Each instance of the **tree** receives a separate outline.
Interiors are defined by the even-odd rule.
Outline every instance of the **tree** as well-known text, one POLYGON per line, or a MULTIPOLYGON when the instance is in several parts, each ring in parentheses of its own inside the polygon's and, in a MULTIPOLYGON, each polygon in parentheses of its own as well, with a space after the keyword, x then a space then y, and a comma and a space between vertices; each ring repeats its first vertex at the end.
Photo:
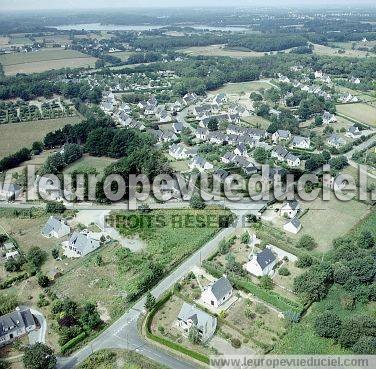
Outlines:
POLYGON ((208 126, 209 131, 217 131, 218 129, 218 119, 214 117, 213 117, 209 119, 208 126))
POLYGON ((359 340, 353 345, 352 349, 356 354, 369 355, 376 355, 376 337, 367 336, 363 336, 359 338, 359 340))
POLYGON ((264 164, 265 162, 268 158, 268 154, 265 148, 261 147, 259 147, 255 149, 253 155, 256 161, 261 164, 264 164))
POLYGON ((340 318, 333 312, 328 311, 319 315, 315 318, 314 325, 314 329, 317 334, 322 337, 331 338, 338 338, 341 332, 341 326, 342 322, 340 318))
POLYGON ((343 347, 350 348, 357 343, 360 338, 364 336, 376 336, 376 323, 374 319, 368 316, 364 315, 359 315, 357 316, 351 316, 347 318, 342 322, 342 326, 341 333, 339 337, 339 342, 343 347))
POLYGON ((295 263, 298 268, 307 268, 309 267, 313 264, 313 260, 312 256, 308 255, 300 255, 298 259, 296 263, 295 263))
POLYGON ((103 257, 101 255, 97 255, 95 259, 95 264, 98 266, 102 266, 103 264, 103 257))
POLYGON ((55 249, 52 249, 51 253, 53 258, 56 259, 60 258, 59 257, 59 249, 57 248, 53 248, 55 249))
POLYGON ((64 213, 66 209, 65 205, 61 202, 48 202, 46 205, 46 212, 52 214, 60 214, 64 213))
POLYGON ((323 118, 320 116, 316 116, 315 119, 315 125, 318 126, 322 126, 323 124, 323 118))
POLYGON ((49 278, 45 275, 41 274, 39 274, 37 278, 38 284, 43 288, 45 288, 49 286, 50 282, 49 278))
POLYGON ((329 164, 332 168, 336 170, 340 170, 344 168, 348 165, 348 161, 346 157, 344 156, 339 156, 337 157, 333 157, 333 158, 329 160, 329 164))
POLYGON ((63 157, 60 153, 55 153, 57 154, 50 155, 47 159, 41 170, 41 175, 48 174, 52 174, 56 175, 60 173, 63 168, 65 167, 65 163, 63 157))
POLYGON ((21 267, 25 264, 25 260, 22 256, 18 256, 18 257, 7 259, 4 265, 6 271, 9 272, 18 272, 23 268, 21 267))
POLYGON ((149 292, 148 292, 146 296, 145 308, 149 311, 153 309, 155 305, 156 301, 155 297, 149 292))
POLYGON ((197 345, 198 344, 201 342, 199 335, 198 328, 194 325, 192 325, 189 330, 188 337, 189 341, 192 343, 197 345))
POLYGON ((260 287, 265 288, 263 289, 269 290, 273 289, 273 280, 268 276, 262 276, 260 279, 260 287))
POLYGON ((363 230, 358 236, 357 241, 357 245, 361 248, 365 249, 369 249, 373 247, 375 244, 375 239, 371 231, 367 230, 363 230))
POLYGON ((41 343, 37 343, 34 345, 26 347, 23 359, 23 362, 25 369, 55 369, 57 361, 52 349, 49 347, 41 343))
POLYGON ((32 247, 28 252, 26 258, 30 265, 37 269, 39 269, 45 261, 47 256, 45 252, 43 251, 38 247, 32 247))
POLYGON ((202 196, 197 195, 193 195, 190 201, 190 205, 192 209, 204 209, 206 206, 205 201, 200 197, 202 196))
POLYGON ((278 273, 283 276, 289 276, 291 274, 289 270, 287 270, 289 269, 285 267, 281 267, 280 269, 279 267, 278 273))
POLYGON ((97 310, 95 305, 90 303, 86 303, 84 307, 80 318, 80 322, 85 326, 91 329, 93 329, 97 327, 101 322, 100 316, 97 310))
POLYGON ((64 151, 63 158, 66 165, 70 164, 81 158, 83 154, 83 151, 80 145, 76 144, 66 144, 64 147, 64 151))
POLYGON ((333 277, 334 281, 335 282, 342 285, 345 284, 351 275, 351 271, 349 267, 346 265, 340 264, 335 266, 333 277))
POLYGON ((44 147, 42 142, 35 141, 34 143, 33 141, 32 147, 32 151, 34 155, 40 154, 43 150, 44 147))
POLYGON ((303 248, 307 250, 313 250, 317 245, 317 244, 313 237, 307 234, 303 234, 297 243, 296 246, 298 248, 303 248))

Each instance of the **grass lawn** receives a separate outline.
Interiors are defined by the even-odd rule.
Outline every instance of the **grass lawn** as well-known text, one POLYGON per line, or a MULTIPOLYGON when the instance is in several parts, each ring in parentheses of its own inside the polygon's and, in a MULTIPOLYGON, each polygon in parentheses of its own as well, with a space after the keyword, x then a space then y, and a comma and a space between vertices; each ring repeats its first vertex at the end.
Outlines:
POLYGON ((127 61, 130 56, 135 53, 128 51, 121 51, 119 52, 109 53, 106 55, 113 56, 119 58, 123 61, 127 61))
POLYGON ((343 53, 339 53, 337 52, 341 49, 322 45, 316 44, 314 44, 314 54, 316 54, 322 56, 332 56, 353 57, 366 57, 368 53, 364 51, 356 50, 352 50, 347 48, 341 50, 345 50, 345 52, 343 53))
POLYGON ((195 56, 199 55, 210 56, 225 56, 237 58, 252 57, 258 57, 266 55, 264 52, 247 51, 232 49, 228 49, 223 45, 211 45, 209 46, 202 46, 185 48, 177 51, 195 56))
POLYGON ((94 157, 86 155, 70 165, 64 169, 64 173, 68 174, 73 172, 76 171, 87 172, 88 169, 92 169, 92 168, 96 169, 99 174, 103 173, 105 168, 116 161, 116 159, 109 158, 105 157, 94 157))
POLYGON ((303 234, 309 234, 318 242, 318 246, 314 251, 325 252, 329 250, 334 239, 345 234, 358 223, 361 219, 367 215, 369 211, 367 205, 354 200, 345 202, 337 199, 332 192, 330 201, 324 201, 320 198, 308 203, 301 203, 302 209, 309 209, 307 213, 301 217, 302 229, 297 235, 291 235, 292 238, 298 239, 303 234))
POLYGON ((36 73, 54 69, 59 69, 65 67, 71 67, 71 68, 87 66, 94 66, 96 58, 84 54, 74 50, 68 50, 53 48, 41 49, 43 50, 27 53, 16 53, 0 55, 0 62, 4 67, 5 75, 14 75, 18 73, 36 73))
POLYGON ((100 351, 93 354, 81 364, 76 369, 167 369, 166 367, 155 363, 144 356, 139 354, 134 351, 116 350, 103 350, 105 351, 100 351))
POLYGON ((355 120, 376 127, 376 108, 366 104, 362 103, 358 103, 354 104, 350 104, 338 105, 336 107, 338 112, 355 120))
POLYGON ((245 117, 241 118, 242 121, 253 127, 259 128, 262 129, 267 129, 269 126, 271 122, 264 118, 257 116, 248 116, 250 117, 245 117))
POLYGON ((214 94, 222 93, 231 94, 237 94, 239 95, 243 93, 250 93, 256 91, 257 91, 263 88, 265 89, 269 89, 273 86, 265 82, 261 81, 250 81, 248 82, 234 83, 230 83, 224 86, 217 90, 211 92, 214 94))
POLYGON ((46 134, 63 127, 68 124, 76 124, 81 121, 81 117, 64 117, 64 118, 18 123, 13 123, 0 125, 0 159, 19 150, 24 147, 31 147, 32 143, 35 141, 43 140, 46 134))

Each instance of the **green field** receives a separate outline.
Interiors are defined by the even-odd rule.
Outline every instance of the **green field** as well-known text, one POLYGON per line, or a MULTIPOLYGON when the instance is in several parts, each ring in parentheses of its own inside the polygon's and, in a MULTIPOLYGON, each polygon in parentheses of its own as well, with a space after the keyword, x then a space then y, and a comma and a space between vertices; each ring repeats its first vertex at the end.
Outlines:
POLYGON ((372 106, 362 103, 357 103, 355 104, 345 104, 336 106, 338 112, 343 115, 350 118, 363 123, 376 127, 376 108, 372 106))
POLYGON ((119 51, 121 52, 108 53, 107 55, 119 58, 123 61, 127 61, 130 56, 135 53, 128 51, 119 51))
POLYGON ((104 169, 111 164, 117 160, 111 158, 101 157, 84 156, 84 157, 78 160, 64 169, 64 173, 68 174, 73 172, 76 171, 80 172, 80 171, 84 173, 93 168, 99 173, 103 173, 104 169))
POLYGON ((32 143, 43 139, 47 133, 51 132, 63 127, 68 124, 77 124, 82 120, 78 117, 67 117, 63 118, 28 122, 4 124, 0 125, 0 159, 3 157, 13 153, 24 147, 31 147, 32 143))
POLYGON ((368 53, 364 51, 357 50, 353 50, 346 48, 347 49, 342 49, 346 52, 342 53, 338 53, 339 50, 342 50, 339 48, 335 48, 327 46, 316 44, 314 46, 314 54, 316 54, 322 56, 331 56, 352 57, 366 57, 368 53))
POLYGON ((224 86, 217 90, 213 91, 213 93, 239 94, 244 93, 249 93, 260 90, 261 89, 269 89, 272 87, 269 83, 262 81, 248 81, 250 82, 234 83, 230 83, 224 86))
POLYGON ((48 49, 42 49, 38 51, 26 53, 16 53, 0 55, 0 62, 4 67, 5 75, 13 75, 19 73, 35 73, 53 69, 58 69, 66 67, 75 68, 73 67, 94 66, 96 58, 84 54, 74 50, 67 50, 56 48, 52 48, 48 49))
POLYGON ((247 51, 231 49, 227 49, 224 45, 211 45, 209 46, 202 46, 185 48, 177 51, 190 55, 195 56, 199 55, 208 56, 224 56, 236 58, 253 57, 260 57, 266 54, 263 52, 247 51))
POLYGON ((312 202, 301 203, 302 209, 309 209, 307 213, 300 219, 302 224, 302 230, 294 237, 298 238, 303 234, 310 234, 318 243, 318 247, 314 250, 324 252, 329 250, 334 239, 345 234, 358 223, 361 219, 367 215, 369 211, 367 205, 354 200, 345 202, 337 199, 332 192, 330 201, 324 201, 320 198, 319 198, 312 202))

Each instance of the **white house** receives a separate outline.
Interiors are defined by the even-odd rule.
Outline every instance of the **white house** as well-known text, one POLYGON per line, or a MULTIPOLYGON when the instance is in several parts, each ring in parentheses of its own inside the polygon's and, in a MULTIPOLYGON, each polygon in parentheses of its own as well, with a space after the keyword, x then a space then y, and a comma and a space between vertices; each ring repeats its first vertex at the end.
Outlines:
POLYGON ((356 139, 361 137, 361 133, 358 127, 354 125, 350 127, 349 127, 346 133, 346 136, 352 138, 352 139, 356 139))
POLYGON ((291 233, 296 234, 301 230, 302 226, 300 220, 296 217, 294 217, 287 223, 283 226, 283 229, 287 232, 291 233))
POLYGON ((93 238, 87 233, 85 232, 77 233, 79 232, 74 232, 70 238, 68 244, 68 249, 72 251, 75 255, 75 257, 80 257, 84 256, 97 249, 100 247, 100 241, 93 238))
POLYGON ((251 259, 244 267, 248 272, 256 276, 264 276, 269 275, 272 271, 277 262, 277 259, 270 249, 270 248, 266 247, 265 249, 258 253, 254 255, 252 255, 251 259))
POLYGON ((309 149, 310 147, 310 138, 306 137, 298 136, 294 136, 291 145, 292 148, 305 149, 309 149))
POLYGON ((22 193, 22 189, 19 185, 12 183, 7 182, 7 183, 0 184, 0 200, 7 201, 13 201, 17 199, 20 195, 22 193))
POLYGON ((192 169, 197 169, 201 171, 209 170, 213 169, 213 165, 200 156, 195 156, 189 164, 189 167, 192 169))
POLYGON ((51 216, 43 228, 41 233, 44 237, 49 238, 54 237, 56 238, 60 238, 66 236, 70 233, 70 227, 61 220, 60 220, 55 217, 51 216))
POLYGON ((184 302, 180 311, 177 317, 176 325, 182 330, 184 335, 187 337, 192 326, 196 327, 199 335, 200 341, 203 343, 207 342, 215 333, 217 325, 217 319, 209 314, 200 309, 193 305, 184 302))
POLYGON ((209 130, 207 128, 203 128, 199 127, 195 132, 195 134, 196 138, 205 141, 203 140, 207 140, 209 134, 209 130))
POLYGON ((300 205, 298 201, 296 200, 291 200, 283 203, 281 208, 279 212, 280 216, 285 217, 292 219, 292 218, 296 217, 296 216, 300 210, 300 205))
POLYGON ((327 143, 330 146, 338 149, 346 144, 346 140, 341 137, 338 135, 334 133, 328 138, 327 143))
POLYGON ((213 284, 208 287, 202 294, 202 299, 204 303, 210 306, 217 308, 231 298, 233 293, 233 289, 231 284, 229 280, 224 276, 219 279, 213 284))
POLYGON ((276 143, 282 140, 288 140, 291 138, 291 134, 289 130, 277 130, 276 132, 272 134, 272 140, 275 144, 276 143))
POLYGON ((337 122, 337 119, 335 115, 330 113, 327 111, 326 110, 322 116, 323 122, 323 124, 328 124, 337 122))
POLYGON ((292 167, 296 167, 300 166, 301 160, 300 162, 300 158, 290 153, 288 153, 285 158, 285 160, 288 166, 292 167))

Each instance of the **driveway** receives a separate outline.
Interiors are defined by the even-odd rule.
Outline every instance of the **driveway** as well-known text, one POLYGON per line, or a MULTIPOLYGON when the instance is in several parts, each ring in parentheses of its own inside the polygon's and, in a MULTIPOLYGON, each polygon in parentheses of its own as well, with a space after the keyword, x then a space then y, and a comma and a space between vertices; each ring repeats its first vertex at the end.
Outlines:
POLYGON ((33 309, 30 309, 30 310, 32 314, 38 322, 40 329, 32 331, 28 335, 30 345, 32 345, 38 342, 43 343, 45 343, 45 338, 47 330, 47 322, 44 316, 39 312, 33 309))

